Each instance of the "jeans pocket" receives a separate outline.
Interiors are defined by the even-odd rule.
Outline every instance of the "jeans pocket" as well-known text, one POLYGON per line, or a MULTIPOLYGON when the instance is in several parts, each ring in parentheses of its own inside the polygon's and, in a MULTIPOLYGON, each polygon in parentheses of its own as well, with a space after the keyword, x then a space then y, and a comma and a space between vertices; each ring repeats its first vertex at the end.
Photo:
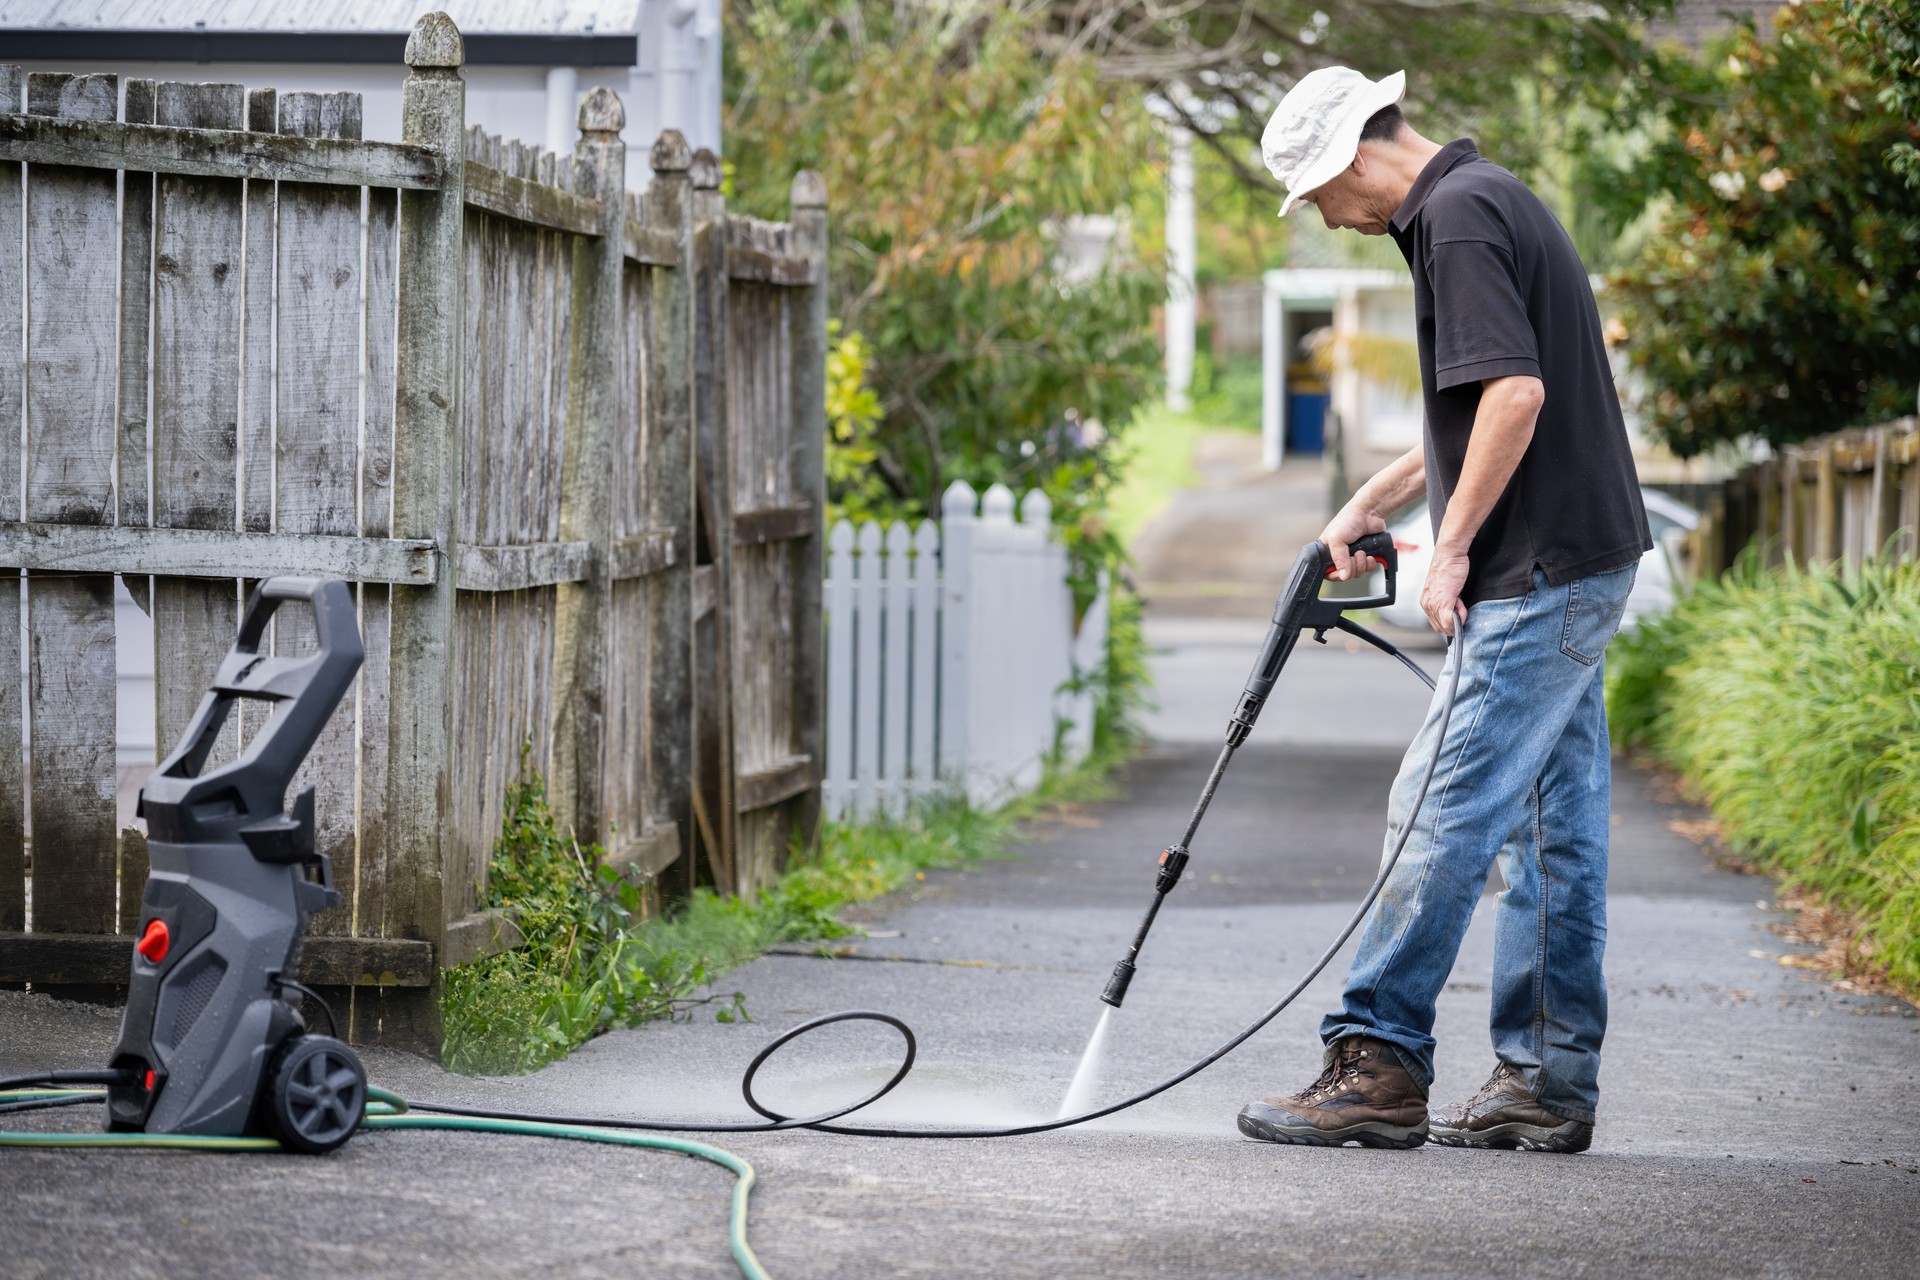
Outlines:
POLYGON ((1637 563, 1620 569, 1586 576, 1569 584, 1562 648, 1564 655, 1590 667, 1599 661, 1618 628, 1638 568, 1637 563))

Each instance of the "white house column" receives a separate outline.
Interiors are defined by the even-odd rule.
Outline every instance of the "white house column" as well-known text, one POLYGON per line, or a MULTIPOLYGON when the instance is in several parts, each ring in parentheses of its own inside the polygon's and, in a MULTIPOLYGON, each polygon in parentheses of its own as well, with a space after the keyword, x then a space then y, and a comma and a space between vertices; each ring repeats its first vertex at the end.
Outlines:
POLYGON ((1263 369, 1262 426, 1262 462, 1267 470, 1279 470, 1284 456, 1284 408, 1285 368, 1283 295, 1277 282, 1270 273, 1263 277, 1262 312, 1262 365, 1263 369))
POLYGON ((700 61, 695 20, 699 7, 698 0, 664 0, 663 22, 661 26, 661 54, 658 79, 660 127, 678 129, 691 140, 698 139, 700 61))
POLYGON ((546 74, 545 149, 556 156, 571 156, 577 135, 576 124, 579 105, 578 72, 573 67, 550 67, 546 74))
POLYGON ((1168 406, 1177 411, 1189 410, 1195 352, 1195 277, 1197 261, 1191 134, 1185 129, 1171 128, 1166 225, 1168 265, 1168 295, 1164 313, 1168 406))

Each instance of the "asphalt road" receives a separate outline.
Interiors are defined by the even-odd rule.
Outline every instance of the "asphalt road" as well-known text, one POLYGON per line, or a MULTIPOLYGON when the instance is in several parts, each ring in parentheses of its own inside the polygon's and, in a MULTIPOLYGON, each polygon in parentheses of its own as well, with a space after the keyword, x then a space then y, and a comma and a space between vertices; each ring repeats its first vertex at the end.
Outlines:
MULTIPOLYGON (((716 1138, 759 1169, 751 1238, 775 1276, 1883 1276, 1920 1274, 1920 1021, 1904 1003, 1843 993, 1780 962, 1768 882, 1714 868, 1667 822, 1691 815, 1659 799, 1645 774, 1617 768, 1609 978, 1613 1012, 1596 1145, 1587 1155, 1285 1148, 1243 1141, 1232 1120, 1248 1097, 1300 1087, 1318 1068, 1315 1022, 1337 995, 1344 955, 1299 1003, 1240 1051, 1168 1095, 1088 1127, 1020 1139, 895 1141, 797 1133, 716 1138)), ((745 993, 753 1024, 663 1023, 608 1035, 529 1079, 467 1081, 402 1055, 369 1054, 373 1077, 405 1094, 543 1110, 742 1119, 737 1076, 752 1052, 778 1031, 827 1010, 870 1007, 903 1015, 920 1035, 920 1066, 869 1118, 913 1123, 1003 1123, 1052 1115, 1102 1007, 1096 997, 1148 898, 1156 850, 1179 833, 1259 634, 1257 623, 1194 621, 1155 624, 1162 697, 1154 747, 1131 768, 1118 798, 1033 826, 1015 859, 945 874, 860 912, 870 931, 848 958, 770 955, 724 980, 745 993)), ((366 1133, 329 1158, 0 1151, 0 1271, 11 1277, 472 1276, 725 1276, 726 1173, 680 1157, 515 1138, 366 1133)), ((1176 1070, 1247 1023, 1337 932, 1377 865, 1385 790, 1425 692, 1379 655, 1303 646, 1252 743, 1240 754, 1194 847, 1194 865, 1156 927, 1125 1009, 1114 1018, 1099 1094, 1113 1099, 1176 1070)), ((853 1027, 798 1045, 769 1072, 765 1097, 798 1112, 852 1096, 892 1071, 899 1041, 883 1028, 853 1027)), ((1485 1030, 1492 923, 1485 902, 1440 1005, 1437 1102, 1471 1093, 1492 1066, 1485 1030)), ((102 1062, 116 1024, 85 1008, 0 992, 0 1072, 102 1062)), ((38 1122, 79 1127, 91 1121, 69 1110, 38 1122)))

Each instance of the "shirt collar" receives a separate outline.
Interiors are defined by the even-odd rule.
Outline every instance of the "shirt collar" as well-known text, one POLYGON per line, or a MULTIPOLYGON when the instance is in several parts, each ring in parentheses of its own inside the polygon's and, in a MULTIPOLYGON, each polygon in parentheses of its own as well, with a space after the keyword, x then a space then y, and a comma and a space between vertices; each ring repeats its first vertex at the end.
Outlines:
POLYGON ((1473 139, 1462 137, 1446 144, 1432 157, 1416 178, 1403 202, 1390 221, 1394 232, 1404 234, 1418 214, 1440 178, 1463 163, 1480 158, 1473 139))

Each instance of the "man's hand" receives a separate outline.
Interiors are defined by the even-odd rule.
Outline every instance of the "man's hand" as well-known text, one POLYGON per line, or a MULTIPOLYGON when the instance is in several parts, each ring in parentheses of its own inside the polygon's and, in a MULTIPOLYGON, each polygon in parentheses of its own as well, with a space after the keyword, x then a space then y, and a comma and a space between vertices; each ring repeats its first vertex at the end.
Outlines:
POLYGON ((1366 535, 1386 531, 1385 515, 1395 511, 1424 490, 1423 447, 1417 446, 1385 467, 1359 489, 1326 527, 1319 539, 1329 548, 1333 570, 1331 578, 1342 581, 1352 580, 1369 572, 1379 563, 1368 555, 1351 553, 1351 544, 1366 535))
POLYGON ((1319 540, 1328 547, 1334 571, 1330 576, 1336 580, 1345 581, 1367 574, 1379 562, 1364 554, 1355 554, 1350 551, 1351 544, 1367 534, 1385 531, 1386 523, 1380 516, 1360 509, 1350 503, 1338 513, 1321 534, 1319 540))
POLYGON ((1420 604, 1432 627, 1444 637, 1454 634, 1455 619, 1465 619, 1467 610, 1459 598, 1469 570, 1469 558, 1464 552, 1452 552, 1437 547, 1422 587, 1420 604))

